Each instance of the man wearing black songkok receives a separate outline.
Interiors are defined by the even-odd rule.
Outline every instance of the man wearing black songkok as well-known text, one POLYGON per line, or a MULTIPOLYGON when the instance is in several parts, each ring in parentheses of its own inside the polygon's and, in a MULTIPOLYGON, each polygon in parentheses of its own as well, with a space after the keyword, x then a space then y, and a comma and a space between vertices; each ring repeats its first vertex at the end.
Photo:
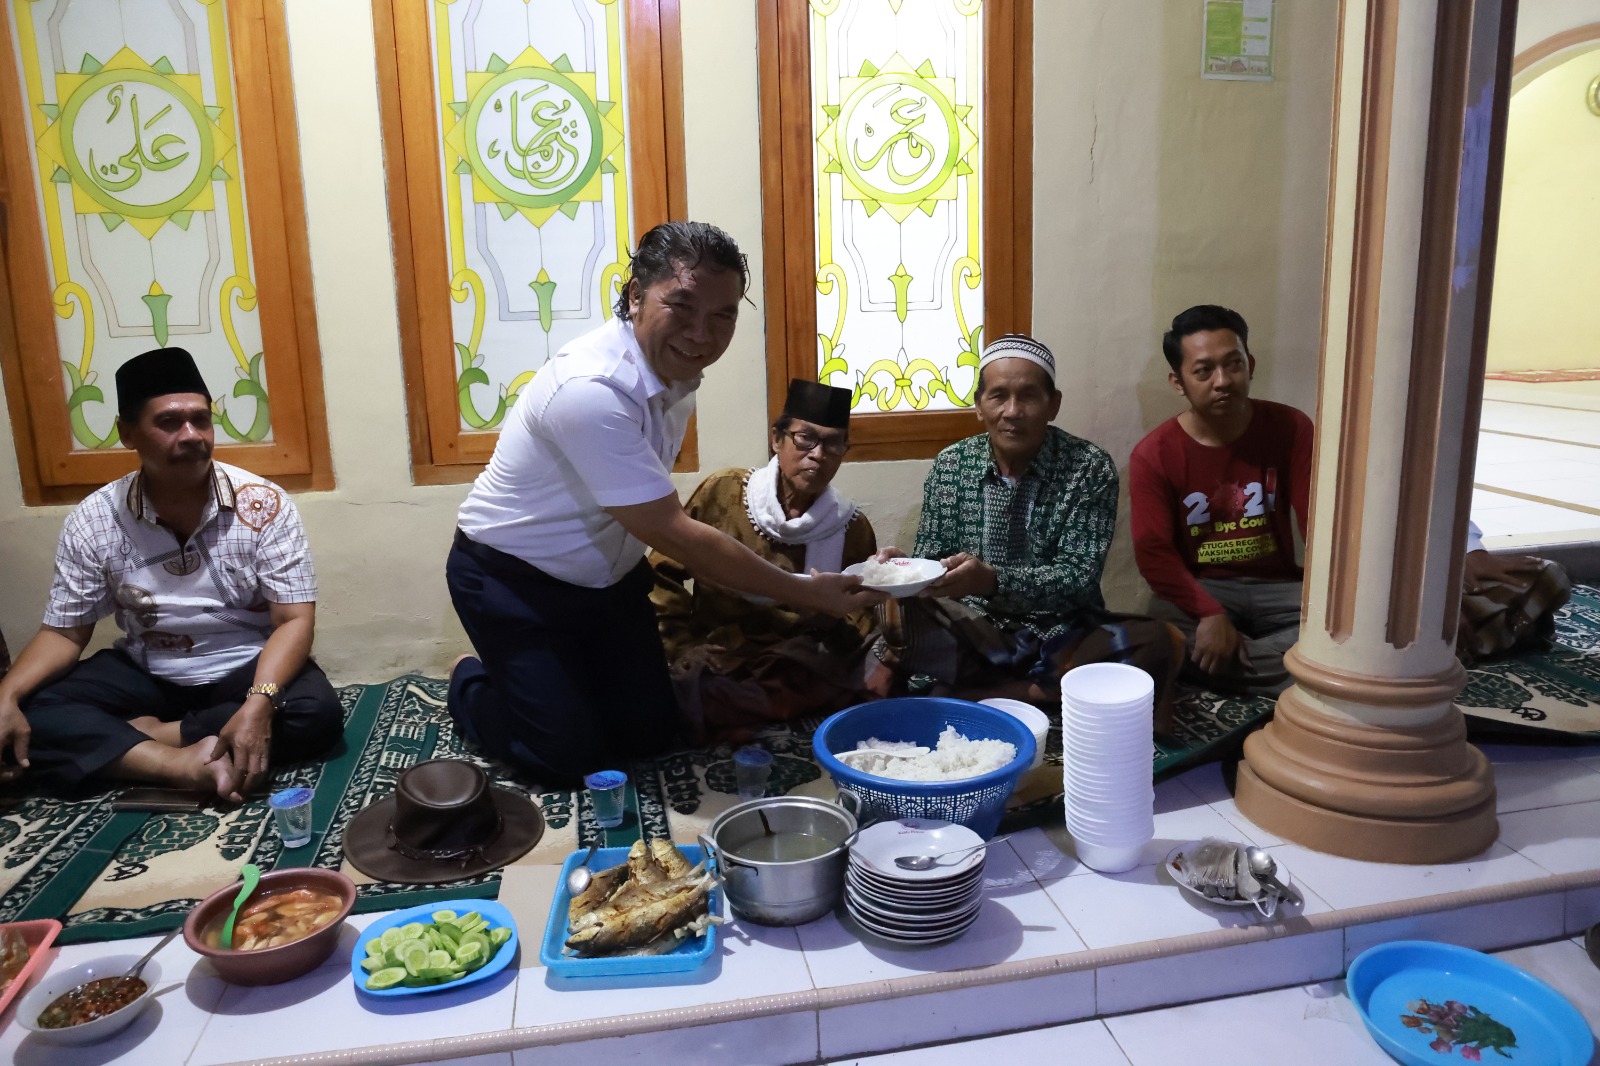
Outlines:
POLYGON ((277 485, 214 459, 210 393, 192 357, 182 348, 161 348, 133 358, 117 370, 118 430, 123 444, 139 453, 140 468, 91 494, 67 516, 57 549, 54 576, 43 624, 0 685, 0 779, 25 778, 69 787, 97 775, 211 792, 237 803, 264 779, 270 762, 318 755, 339 737, 343 714, 331 684, 311 659, 317 586, 296 505, 277 485), (99 619, 113 612, 123 633, 116 646, 79 661, 99 619))
MULTIPOLYGON (((838 710, 872 697, 873 661, 867 657, 874 617, 868 609, 839 619, 828 618, 696 580, 683 564, 657 551, 649 557, 657 579, 651 595, 686 731, 701 742, 741 741, 765 724, 838 710)), ((870 558, 876 550, 875 534, 865 515, 829 485, 849 447, 850 390, 797 379, 791 382, 783 412, 770 429, 771 462, 759 469, 726 469, 708 476, 684 507, 690 517, 724 532, 773 565, 792 573, 833 572, 870 558)))

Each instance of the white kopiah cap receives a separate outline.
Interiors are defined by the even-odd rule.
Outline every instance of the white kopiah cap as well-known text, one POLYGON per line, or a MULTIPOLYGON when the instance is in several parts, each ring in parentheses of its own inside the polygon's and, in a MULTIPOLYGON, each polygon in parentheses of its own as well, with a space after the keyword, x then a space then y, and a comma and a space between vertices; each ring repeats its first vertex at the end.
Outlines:
POLYGON ((1018 334, 1008 334, 996 339, 986 346, 980 358, 979 371, 996 360, 1007 358, 1020 358, 1032 362, 1045 370, 1053 387, 1056 377, 1056 366, 1054 357, 1049 348, 1029 336, 1018 334))

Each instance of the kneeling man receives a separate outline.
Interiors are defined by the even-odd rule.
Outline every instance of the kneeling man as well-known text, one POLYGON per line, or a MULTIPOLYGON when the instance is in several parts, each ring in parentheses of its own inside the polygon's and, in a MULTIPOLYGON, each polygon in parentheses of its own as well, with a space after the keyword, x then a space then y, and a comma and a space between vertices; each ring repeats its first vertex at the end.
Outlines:
POLYGON ((140 456, 140 469, 94 492, 68 515, 58 544, 54 578, 42 627, 0 683, 0 755, 10 756, 0 778, 27 777, 72 786, 93 775, 205 790, 236 803, 264 779, 270 763, 319 755, 341 735, 342 709, 325 675, 310 659, 317 587, 298 510, 285 492, 268 481, 214 460, 211 396, 187 350, 165 347, 131 359, 116 371, 119 437, 140 456), (123 634, 114 647, 79 661, 99 619, 114 612, 123 634))
POLYGON ((1157 427, 1134 448, 1129 469, 1135 557, 1139 570, 1188 637, 1191 661, 1207 683, 1225 690, 1275 696, 1291 683, 1281 659, 1298 638, 1302 582, 1290 511, 1303 539, 1308 507, 1313 438, 1311 419, 1295 408, 1249 397, 1256 361, 1248 348, 1248 326, 1236 311, 1213 305, 1198 305, 1178 314, 1162 342, 1171 384, 1190 408, 1157 427))
MULTIPOLYGON (((865 609, 839 619, 777 603, 695 578, 683 564, 658 551, 650 556, 656 582, 652 595, 672 678, 687 729, 698 743, 740 742, 763 724, 839 710, 872 697, 865 677, 873 612, 865 609)), ((797 379, 791 382, 784 410, 771 429, 772 460, 759 470, 723 469, 704 480, 684 507, 689 517, 723 532, 771 564, 793 574, 832 573, 870 558, 876 551, 875 534, 865 515, 830 486, 849 447, 850 390, 797 379)))

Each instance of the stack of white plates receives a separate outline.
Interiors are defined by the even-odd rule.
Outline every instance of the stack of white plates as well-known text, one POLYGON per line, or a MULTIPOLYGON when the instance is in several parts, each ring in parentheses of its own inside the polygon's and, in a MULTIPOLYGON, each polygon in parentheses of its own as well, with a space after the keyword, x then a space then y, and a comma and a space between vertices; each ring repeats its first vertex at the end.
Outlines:
POLYGON ((1149 674, 1137 667, 1116 663, 1096 663, 1068 671, 1061 680, 1066 821, 1080 860, 1095 870, 1108 873, 1127 871, 1137 865, 1143 846, 1154 837, 1152 763, 1153 682, 1149 674))
POLYGON ((966 931, 975 921, 983 903, 984 839, 968 828, 943 820, 905 818, 877 823, 861 831, 851 848, 845 888, 846 907, 853 918, 866 930, 884 939, 906 943, 927 944, 951 939, 966 931), (933 857, 978 846, 971 854, 941 861, 926 871, 907 870, 895 864, 895 857, 918 855, 933 857))

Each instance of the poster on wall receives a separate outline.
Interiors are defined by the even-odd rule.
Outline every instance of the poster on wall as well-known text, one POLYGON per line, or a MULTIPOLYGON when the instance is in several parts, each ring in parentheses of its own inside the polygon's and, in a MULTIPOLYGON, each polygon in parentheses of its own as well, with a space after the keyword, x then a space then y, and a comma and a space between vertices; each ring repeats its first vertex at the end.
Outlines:
POLYGON ((1201 73, 1203 78, 1212 80, 1271 81, 1273 76, 1273 0, 1204 0, 1201 73))

